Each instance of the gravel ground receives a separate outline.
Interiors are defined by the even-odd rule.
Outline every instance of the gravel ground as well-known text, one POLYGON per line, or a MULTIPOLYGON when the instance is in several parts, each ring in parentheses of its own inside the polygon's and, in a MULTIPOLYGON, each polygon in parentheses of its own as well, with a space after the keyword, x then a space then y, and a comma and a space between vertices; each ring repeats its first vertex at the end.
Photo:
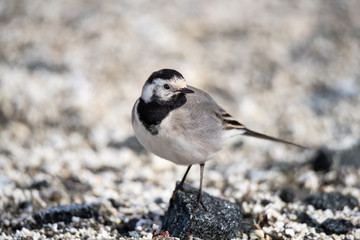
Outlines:
MULTIPOLYGON (((251 129, 309 146, 310 150, 300 150, 293 147, 254 139, 235 138, 205 167, 204 190, 212 195, 229 200, 242 206, 245 216, 256 220, 258 229, 253 229, 238 236, 243 239, 360 239, 360 183, 360 137, 360 14, 360 3, 356 1, 325 0, 285 1, 188 1, 84 1, 0 0, 0 239, 88 239, 151 238, 154 231, 159 234, 163 216, 176 181, 180 179, 186 168, 178 166, 147 153, 136 141, 131 125, 130 112, 144 82, 151 73, 162 68, 173 68, 181 72, 190 84, 206 90, 230 113, 251 129)), ((198 186, 198 167, 189 172, 188 183, 198 186)))

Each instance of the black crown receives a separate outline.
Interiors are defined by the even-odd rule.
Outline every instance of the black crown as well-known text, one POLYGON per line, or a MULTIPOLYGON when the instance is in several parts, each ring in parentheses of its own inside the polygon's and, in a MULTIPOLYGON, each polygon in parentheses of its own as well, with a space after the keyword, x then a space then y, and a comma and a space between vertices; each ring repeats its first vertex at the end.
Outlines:
POLYGON ((150 84, 152 83, 154 79, 161 78, 159 79, 169 80, 175 77, 175 76, 179 78, 183 78, 183 77, 178 71, 171 69, 163 69, 152 73, 148 79, 147 78, 147 82, 150 84))

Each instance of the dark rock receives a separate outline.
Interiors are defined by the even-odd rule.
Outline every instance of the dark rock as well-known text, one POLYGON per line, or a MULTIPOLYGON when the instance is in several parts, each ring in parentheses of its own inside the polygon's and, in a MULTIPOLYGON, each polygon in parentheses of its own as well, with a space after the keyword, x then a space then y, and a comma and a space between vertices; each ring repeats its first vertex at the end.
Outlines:
POLYGON ((295 200, 295 193, 293 189, 289 188, 286 187, 286 188, 281 189, 279 196, 281 200, 287 203, 292 202, 295 200))
POLYGON ((345 234, 349 232, 353 227, 352 223, 350 221, 343 219, 326 219, 322 224, 321 222, 320 228, 324 230, 325 233, 329 235, 332 234, 345 234))
POLYGON ((153 201, 157 204, 161 204, 164 203, 163 199, 160 197, 157 198, 153 201))
POLYGON ((49 187, 50 185, 48 181, 44 180, 39 180, 41 181, 36 181, 32 183, 29 187, 31 189, 36 189, 40 190, 40 189, 49 187))
POLYGON ((47 208, 47 209, 37 212, 34 216, 35 221, 39 224, 45 224, 50 223, 63 222, 68 223, 72 221, 72 217, 74 216, 82 218, 89 218, 93 217, 97 218, 99 215, 99 205, 95 204, 81 203, 72 203, 67 205, 59 205, 47 208))
POLYGON ((231 239, 237 237, 239 231, 242 231, 242 210, 240 206, 223 199, 217 198, 203 192, 203 201, 208 211, 205 211, 201 205, 193 213, 194 207, 193 202, 197 199, 198 190, 187 185, 183 186, 188 190, 192 191, 192 193, 186 193, 182 191, 178 191, 174 198, 170 200, 170 205, 164 217, 162 229, 169 232, 170 236, 177 237, 181 239, 189 239, 190 236, 205 239, 231 239))
POLYGON ((135 231, 136 225, 139 220, 138 218, 133 218, 126 221, 124 221, 117 225, 116 228, 119 233, 124 236, 130 236, 130 232, 135 231))
POLYGON ((120 205, 121 206, 120 202, 119 202, 116 200, 112 198, 109 199, 109 200, 112 206, 113 207, 117 209, 119 209, 120 205))
POLYGON ((304 223, 311 227, 316 227, 320 224, 305 212, 300 212, 298 216, 298 220, 300 223, 304 223))
POLYGON ((262 199, 260 203, 262 206, 267 206, 270 202, 270 201, 266 199, 262 199))
POLYGON ((325 149, 319 149, 316 153, 314 157, 313 156, 312 164, 314 171, 329 171, 332 165, 333 161, 332 153, 329 150, 325 149))
POLYGON ((25 201, 20 202, 18 205, 19 210, 24 210, 30 207, 31 206, 31 202, 29 200, 25 200, 25 201))
POLYGON ((324 209, 339 210, 343 210, 344 207, 347 206, 351 209, 352 209, 359 206, 359 203, 357 199, 349 194, 348 195, 344 195, 338 192, 332 192, 328 193, 322 192, 323 193, 313 194, 309 196, 305 199, 305 203, 313 205, 316 209, 321 209, 326 210, 324 209))

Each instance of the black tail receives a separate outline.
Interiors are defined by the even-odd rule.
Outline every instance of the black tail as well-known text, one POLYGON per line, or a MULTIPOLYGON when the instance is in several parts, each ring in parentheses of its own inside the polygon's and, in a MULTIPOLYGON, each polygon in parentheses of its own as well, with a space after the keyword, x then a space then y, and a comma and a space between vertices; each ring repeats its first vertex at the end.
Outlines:
POLYGON ((259 138, 283 143, 295 146, 303 149, 307 149, 308 148, 294 143, 279 139, 269 136, 253 131, 246 128, 246 132, 241 135, 244 135, 259 138))

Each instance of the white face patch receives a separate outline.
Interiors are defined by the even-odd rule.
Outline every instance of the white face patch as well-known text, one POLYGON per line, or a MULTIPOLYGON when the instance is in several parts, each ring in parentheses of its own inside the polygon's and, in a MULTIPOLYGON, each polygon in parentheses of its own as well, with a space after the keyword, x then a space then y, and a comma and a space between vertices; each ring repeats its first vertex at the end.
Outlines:
POLYGON ((171 99, 171 97, 178 93, 175 92, 175 91, 186 87, 186 83, 184 79, 175 77, 170 80, 166 80, 159 78, 153 80, 151 84, 146 83, 143 88, 141 97, 146 103, 150 102, 153 96, 154 95, 155 95, 160 99, 164 101, 167 101, 171 99), (164 84, 168 84, 170 87, 170 89, 164 89, 164 84))
POLYGON ((145 84, 143 87, 141 98, 147 103, 150 102, 151 98, 153 94, 154 85, 152 84, 145 84))

